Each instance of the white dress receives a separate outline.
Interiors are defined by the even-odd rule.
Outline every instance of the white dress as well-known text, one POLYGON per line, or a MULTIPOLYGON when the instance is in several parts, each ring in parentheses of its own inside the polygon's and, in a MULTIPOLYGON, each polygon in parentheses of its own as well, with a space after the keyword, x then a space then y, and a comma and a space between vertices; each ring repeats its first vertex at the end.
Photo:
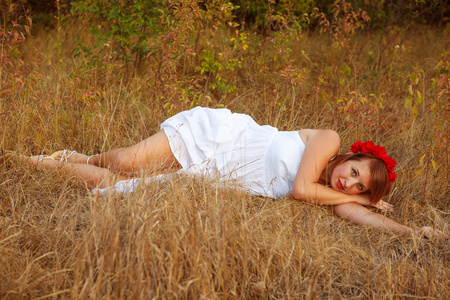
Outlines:
MULTIPOLYGON (((213 109, 198 107, 182 112, 168 119, 160 125, 168 138, 172 152, 182 167, 181 172, 208 176, 222 181, 235 180, 238 186, 255 195, 269 197, 277 199, 291 194, 293 181, 296 175, 305 146, 297 131, 280 132, 275 128, 268 125, 260 126, 248 115, 236 113, 232 113, 227 109, 213 109)), ((162 175, 145 179, 135 179, 118 182, 115 186, 104 189, 95 189, 96 192, 105 193, 110 191, 123 193, 130 192, 143 181, 170 179, 171 175, 162 175)))

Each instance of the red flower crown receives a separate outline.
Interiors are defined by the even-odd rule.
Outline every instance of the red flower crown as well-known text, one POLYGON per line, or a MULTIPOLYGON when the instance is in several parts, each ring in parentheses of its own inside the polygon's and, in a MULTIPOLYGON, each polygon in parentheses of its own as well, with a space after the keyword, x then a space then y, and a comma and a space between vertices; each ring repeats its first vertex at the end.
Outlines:
POLYGON ((393 159, 386 153, 385 148, 378 145, 375 145, 372 141, 368 141, 364 143, 358 141, 351 146, 350 150, 354 153, 367 153, 372 155, 382 160, 387 168, 388 174, 388 182, 394 182, 397 176, 394 171, 395 165, 396 167, 397 162, 393 159))

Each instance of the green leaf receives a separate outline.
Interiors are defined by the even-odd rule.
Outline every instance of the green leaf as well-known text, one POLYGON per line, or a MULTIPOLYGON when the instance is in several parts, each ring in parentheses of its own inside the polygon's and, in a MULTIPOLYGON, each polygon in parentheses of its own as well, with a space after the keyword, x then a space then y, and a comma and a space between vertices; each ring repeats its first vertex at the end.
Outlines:
POLYGON ((414 179, 416 178, 416 177, 422 173, 423 173, 423 170, 418 170, 415 172, 414 179))
POLYGON ((426 158, 426 154, 423 154, 419 159, 419 165, 423 166, 423 165, 424 161, 423 163, 425 156, 426 158))
POLYGON ((412 85, 409 85, 408 88, 408 92, 410 96, 414 96, 413 95, 412 85))
POLYGON ((420 91, 416 91, 417 95, 417 104, 419 104, 423 102, 423 96, 421 92, 420 91))
POLYGON ((416 106, 414 106, 416 105, 412 106, 413 117, 413 121, 417 116, 418 114, 418 110, 416 106))
POLYGON ((437 171, 437 165, 435 161, 436 160, 431 159, 432 165, 434 170, 437 171))
POLYGON ((411 106, 412 102, 412 97, 410 96, 409 95, 406 99, 404 104, 405 108, 406 109, 407 109, 411 106))
POLYGON ((438 80, 437 78, 433 78, 432 81, 431 88, 434 89, 436 87, 438 80))

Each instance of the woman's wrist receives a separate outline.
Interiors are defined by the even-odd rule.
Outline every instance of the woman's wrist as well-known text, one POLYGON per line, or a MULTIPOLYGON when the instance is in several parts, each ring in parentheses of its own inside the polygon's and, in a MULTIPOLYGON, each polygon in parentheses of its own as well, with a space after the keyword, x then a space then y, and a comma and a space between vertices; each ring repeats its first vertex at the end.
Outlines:
POLYGON ((371 204, 371 203, 368 196, 363 194, 359 194, 361 195, 355 195, 356 200, 355 202, 361 205, 366 206, 370 206, 371 204))

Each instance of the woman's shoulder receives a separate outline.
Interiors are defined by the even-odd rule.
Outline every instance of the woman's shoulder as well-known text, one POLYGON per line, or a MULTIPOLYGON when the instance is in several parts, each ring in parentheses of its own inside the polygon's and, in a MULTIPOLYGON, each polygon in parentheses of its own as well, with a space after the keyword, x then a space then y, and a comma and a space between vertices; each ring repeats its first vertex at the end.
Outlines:
POLYGON ((335 131, 330 129, 302 129, 298 131, 298 132, 302 140, 305 144, 305 146, 308 142, 308 141, 315 137, 322 138, 320 139, 325 139, 331 144, 335 144, 339 146, 340 146, 340 138, 339 134, 335 131))

